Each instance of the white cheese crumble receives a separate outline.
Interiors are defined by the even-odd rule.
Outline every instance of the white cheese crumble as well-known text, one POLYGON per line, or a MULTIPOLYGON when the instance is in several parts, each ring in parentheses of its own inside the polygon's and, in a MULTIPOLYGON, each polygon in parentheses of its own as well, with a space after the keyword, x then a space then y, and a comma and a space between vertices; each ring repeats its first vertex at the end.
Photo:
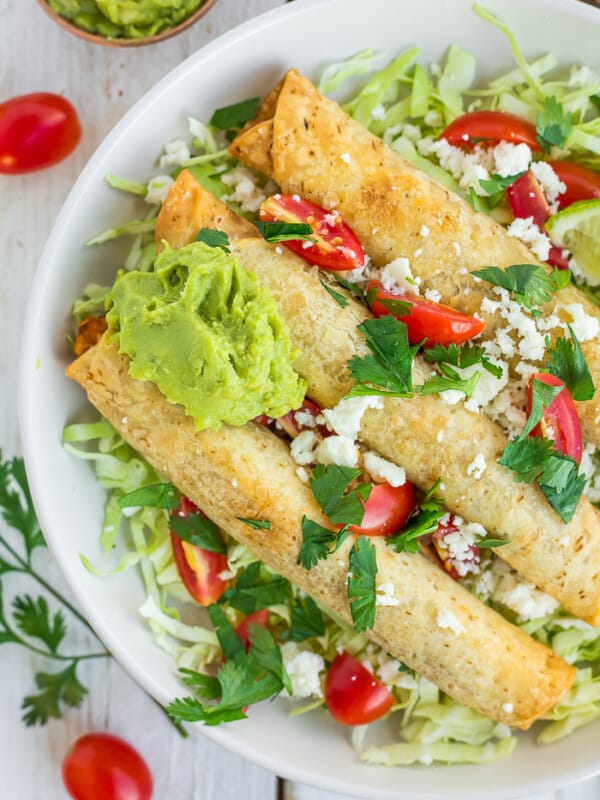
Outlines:
POLYGON ((189 148, 186 142, 180 139, 170 141, 164 145, 164 153, 159 160, 159 167, 162 169, 166 167, 180 166, 189 160, 191 156, 189 148))
POLYGON ((522 622, 546 616, 555 612, 559 606, 558 601, 539 589, 532 583, 527 581, 499 558, 492 562, 490 569, 479 578, 476 584, 476 591, 486 598, 490 598, 512 610, 518 615, 518 621, 522 622))
POLYGON ((487 466, 486 460, 482 453, 478 453, 473 460, 467 467, 466 472, 468 476, 472 476, 475 480, 480 480, 487 466))
POLYGON ((344 163, 349 164, 351 160, 351 158, 349 154, 347 153, 342 153, 340 156, 340 158, 344 163))
POLYGON ((424 224, 421 227, 420 231, 420 235, 423 237, 428 237, 430 234, 430 230, 428 226, 424 224))
POLYGON ((575 303, 571 304, 557 306, 557 310, 564 310, 571 318, 571 326, 577 338, 580 342, 584 342, 596 337, 600 330, 600 323, 597 318, 586 314, 581 303, 575 303))
POLYGON ((508 177, 528 170, 532 159, 532 152, 528 145, 524 143, 514 144, 507 142, 501 142, 494 147, 493 152, 496 173, 502 177, 508 177))
MULTIPOLYGON (((319 698, 323 696, 320 675, 325 669, 325 662, 321 655, 305 650, 300 650, 295 642, 284 642, 281 646, 281 651, 284 664, 292 685, 292 699, 314 697, 319 698)), ((290 696, 287 691, 283 690, 280 695, 286 698, 290 696)))
POLYGON ((376 481, 386 482, 393 487, 398 487, 406 484, 406 473, 404 468, 398 466, 392 462, 385 459, 371 451, 367 451, 363 457, 363 461, 365 468, 376 481))
POLYGON ((452 611, 445 609, 440 611, 439 611, 436 617, 436 623, 439 628, 452 630, 457 635, 461 634, 465 632, 465 628, 452 611))
POLYGON ((424 291, 424 297, 432 302, 439 303, 442 298, 441 293, 437 289, 431 288, 424 291))
POLYGON ((315 462, 316 458, 315 449, 319 443, 319 439, 312 430, 304 430, 297 435, 292 441, 290 445, 290 452, 295 463, 301 466, 305 465, 309 465, 315 462))
POLYGON ((380 278, 383 288, 388 291, 400 293, 406 292, 418 295, 419 291, 418 285, 421 281, 413 276, 410 267, 409 259, 404 257, 398 257, 382 268, 380 278))
POLYGON ((514 707, 513 703, 505 702, 502 706, 503 711, 508 714, 512 713, 514 709, 514 707))
POLYGON ((532 252, 542 261, 547 260, 551 247, 551 242, 547 235, 540 230, 535 223, 532 216, 525 218, 515 218, 510 225, 507 230, 508 235, 512 237, 517 238, 529 247, 532 252))
POLYGON ((376 606, 389 606, 394 607, 399 606, 399 600, 394 595, 394 586, 390 581, 376 586, 376 606))
POLYGON ((379 121, 384 119, 385 115, 385 110, 384 105, 380 103, 372 109, 370 115, 373 120, 379 121))
POLYGON ((348 397, 344 398, 332 409, 323 409, 322 413, 330 428, 338 434, 347 438, 353 441, 357 439, 360 429, 362 418, 367 409, 373 408, 378 409, 383 409, 383 404, 381 398, 376 396, 367 396, 363 397, 348 397))
POLYGON ((550 164, 544 161, 532 162, 530 169, 538 181, 547 200, 551 207, 551 211, 555 212, 557 208, 556 202, 559 196, 566 191, 566 184, 560 180, 558 176, 550 164))
POLYGON ((239 166, 220 176, 222 181, 227 186, 231 187, 234 191, 225 198, 230 201, 239 203, 243 211, 254 212, 258 210, 261 204, 266 198, 266 193, 258 184, 254 175, 249 169, 239 166))
POLYGON ((344 436, 334 435, 325 438, 316 448, 316 457, 319 463, 326 464, 333 464, 346 467, 358 467, 359 452, 358 448, 353 440, 344 436))
POLYGON ((163 203, 174 181, 172 177, 168 175, 157 175, 148 181, 146 194, 144 198, 146 203, 159 205, 163 203))

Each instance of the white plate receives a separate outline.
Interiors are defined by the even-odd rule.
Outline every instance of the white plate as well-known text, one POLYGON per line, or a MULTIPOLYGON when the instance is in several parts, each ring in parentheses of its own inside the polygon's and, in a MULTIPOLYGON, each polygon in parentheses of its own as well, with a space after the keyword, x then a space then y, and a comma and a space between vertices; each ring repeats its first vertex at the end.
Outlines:
MULTIPOLYGON (((102 176, 109 171, 135 179, 153 174, 155 158, 164 142, 186 132, 186 114, 208 118, 214 108, 266 91, 292 65, 312 75, 326 62, 371 46, 395 53, 408 45, 420 44, 424 61, 439 60, 448 44, 455 43, 476 55, 483 81, 514 65, 504 36, 474 15, 470 0, 311 0, 287 5, 239 27, 198 52, 153 88, 120 122, 95 153, 67 199, 44 252, 32 292, 22 356, 21 423, 25 457, 36 506, 47 540, 88 619, 121 664, 155 698, 164 704, 182 693, 171 659, 155 646, 137 611, 144 599, 140 581, 134 570, 110 579, 93 578, 82 566, 78 554, 85 553, 96 563, 103 561, 98 544, 103 496, 89 469, 61 449, 61 433, 66 423, 80 419, 87 406, 78 387, 63 377, 70 351, 65 340, 71 303, 88 281, 109 282, 127 242, 85 250, 81 243, 101 229, 134 215, 134 201, 105 187, 102 176)), ((484 766, 394 768, 372 767, 357 762, 345 731, 320 712, 290 720, 278 703, 265 703, 251 712, 251 719, 203 732, 229 749, 283 776, 336 791, 374 798, 460 800, 484 795, 491 800, 562 786, 600 770, 600 756, 596 743, 600 727, 590 727, 551 747, 539 747, 527 736, 508 760, 484 766)), ((566 62, 586 63, 600 72, 600 12, 571 0, 490 0, 485 5, 512 27, 529 58, 550 50, 566 62)))

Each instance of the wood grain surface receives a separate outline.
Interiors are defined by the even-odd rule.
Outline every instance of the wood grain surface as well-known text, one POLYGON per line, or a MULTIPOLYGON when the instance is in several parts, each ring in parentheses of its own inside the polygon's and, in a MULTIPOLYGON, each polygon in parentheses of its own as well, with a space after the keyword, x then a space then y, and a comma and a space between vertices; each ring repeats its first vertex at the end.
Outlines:
MULTIPOLYGON (((0 176, 0 447, 7 456, 20 453, 17 425, 18 354, 23 326, 27 326, 26 298, 45 241, 58 211, 79 172, 103 137, 123 115, 157 80, 209 40, 249 18, 282 4, 284 0, 220 0, 204 19, 183 35, 150 48, 124 50, 92 46, 61 31, 37 6, 35 0, 0 0, 0 99, 35 91, 51 91, 66 95, 78 108, 84 127, 82 143, 74 155, 51 170, 17 178, 0 176)), ((81 676, 91 691, 83 705, 43 728, 25 728, 20 719, 20 701, 33 687, 33 672, 47 666, 17 647, 3 645, 0 651, 0 799, 5 800, 67 800, 60 776, 60 761, 76 737, 92 730, 110 731, 128 738, 146 757, 154 774, 157 800, 344 800, 338 796, 295 784, 283 784, 276 776, 233 755, 199 735, 182 740, 156 706, 111 659, 87 663, 81 676)), ((599 800, 600 781, 596 780, 534 800, 599 800)), ((47 569, 58 587, 65 587, 48 553, 38 554, 40 567, 47 569)), ((86 646, 87 634, 73 626, 70 644, 86 646)), ((14 577, 10 590, 32 590, 22 578, 14 577)))

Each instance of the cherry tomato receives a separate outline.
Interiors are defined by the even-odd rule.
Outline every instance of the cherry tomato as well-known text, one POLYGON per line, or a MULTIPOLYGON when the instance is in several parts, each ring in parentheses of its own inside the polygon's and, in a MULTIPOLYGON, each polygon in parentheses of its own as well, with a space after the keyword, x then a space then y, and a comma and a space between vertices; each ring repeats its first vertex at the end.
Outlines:
MULTIPOLYGON (((431 541, 435 549, 436 554, 444 569, 454 580, 458 580, 460 576, 453 561, 450 556, 448 548, 444 546, 444 539, 459 530, 455 523, 455 517, 451 513, 443 525, 441 520, 437 529, 431 536, 431 541)), ((470 545, 468 557, 463 558, 462 561, 476 564, 480 564, 480 550, 476 545, 470 545)))
POLYGON ((549 161, 550 164, 561 181, 566 184, 566 191, 557 198, 560 208, 564 208, 576 201, 600 198, 600 174, 575 163, 567 161, 549 161))
POLYGON ((335 211, 329 212, 317 205, 296 195, 277 194, 268 198, 262 204, 259 211, 261 222, 309 223, 313 229, 313 234, 317 241, 311 244, 306 240, 293 240, 281 242, 286 246, 311 264, 334 271, 352 270, 364 266, 364 251, 358 239, 350 227, 343 222, 341 216, 335 211))
POLYGON ((360 662, 344 650, 336 656, 329 669, 325 683, 325 702, 332 716, 339 722, 346 725, 362 725, 375 721, 387 713, 395 703, 393 696, 384 685, 367 670, 360 662))
POLYGON ((548 438, 552 440, 554 449, 572 458, 580 465, 581 461, 583 442, 580 422, 573 399, 568 389, 558 377, 548 373, 536 373, 531 376, 528 386, 528 414, 531 410, 532 384, 535 379, 551 386, 564 386, 563 391, 558 394, 548 408, 544 410, 542 421, 532 430, 530 435, 548 438))
POLYGON ((75 742, 65 757, 62 769, 63 781, 70 796, 76 800, 148 800, 152 797, 153 785, 152 775, 146 763, 139 753, 123 739, 104 733, 92 733, 82 737, 75 742))
POLYGON ((50 93, 36 93, 14 97, 0 104, 0 173, 9 174, 21 174, 52 166, 65 158, 75 149, 81 137, 81 128, 76 110, 70 102, 61 96, 50 93))
POLYGON ((416 491, 413 484, 407 481, 402 486, 394 487, 387 483, 375 484, 372 488, 365 505, 365 513, 360 526, 352 525, 351 529, 354 533, 372 536, 385 536, 396 532, 404 527, 416 503, 416 491))
POLYGON ((452 343, 461 344, 473 338, 483 331, 485 324, 482 320, 464 314, 446 305, 433 302, 411 294, 396 294, 384 289, 378 281, 371 280, 368 286, 369 290, 376 289, 375 299, 371 303, 371 310, 377 318, 391 313, 380 300, 386 300, 407 302, 412 305, 411 311, 405 316, 395 315, 399 320, 406 324, 410 343, 418 344, 425 340, 425 347, 437 344, 447 346, 452 343))
MULTIPOLYGON (((171 539, 174 558, 180 576, 191 597, 202 606, 208 606, 220 598, 227 586, 227 582, 220 577, 220 573, 227 569, 227 559, 225 555, 204 549, 191 544, 179 538, 172 530, 171 539)), ((203 515, 194 503, 187 498, 182 498, 180 507, 175 513, 185 518, 191 513, 203 515)))
POLYGON ((249 629, 252 624, 259 625, 264 627, 268 627, 269 617, 269 613, 268 609, 260 609, 248 615, 240 622, 236 628, 236 632, 244 644, 247 652, 250 646, 249 635, 249 629))
POLYGON ((490 111, 483 110, 465 114, 451 122, 440 137, 445 139, 454 146, 466 149, 471 148, 479 140, 483 140, 487 143, 494 144, 500 141, 504 141, 516 144, 525 143, 533 150, 540 150, 537 140, 535 126, 517 116, 501 111, 490 111))

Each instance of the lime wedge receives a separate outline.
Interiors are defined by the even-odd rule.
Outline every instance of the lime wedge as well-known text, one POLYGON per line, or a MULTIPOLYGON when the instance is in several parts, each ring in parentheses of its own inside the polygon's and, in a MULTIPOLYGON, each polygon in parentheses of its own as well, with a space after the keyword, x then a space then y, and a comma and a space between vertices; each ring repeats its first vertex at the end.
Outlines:
POLYGON ((568 248, 574 257, 578 265, 592 276, 600 279, 600 199, 577 201, 549 218, 545 224, 545 228, 552 242, 557 246, 568 248))

